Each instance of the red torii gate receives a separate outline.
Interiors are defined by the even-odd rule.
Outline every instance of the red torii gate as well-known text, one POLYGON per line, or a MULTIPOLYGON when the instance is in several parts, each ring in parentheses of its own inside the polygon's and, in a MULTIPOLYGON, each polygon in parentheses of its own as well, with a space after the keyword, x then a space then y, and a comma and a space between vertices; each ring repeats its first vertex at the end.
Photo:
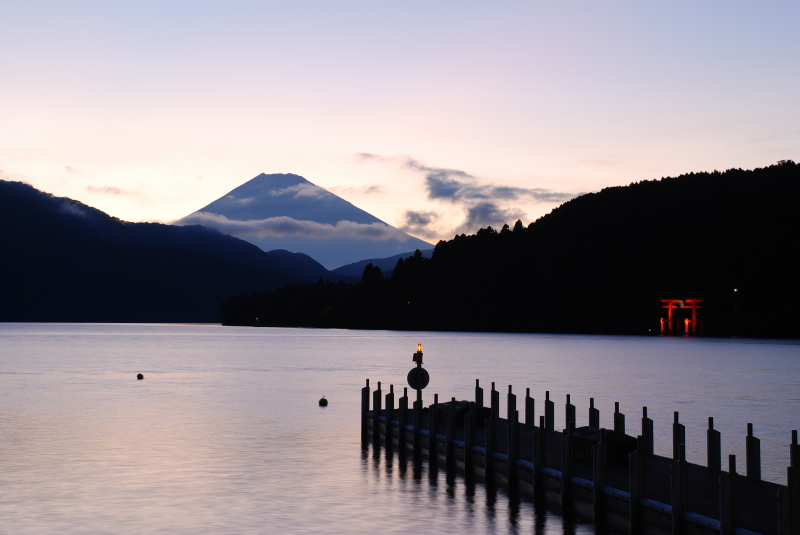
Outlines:
POLYGON ((673 310, 679 308, 688 308, 692 310, 692 319, 684 318, 684 335, 695 335, 702 331, 702 319, 698 325, 697 310, 702 308, 703 299, 688 299, 684 300, 670 299, 660 299, 663 304, 662 308, 668 309, 668 319, 661 318, 661 334, 673 335, 677 330, 677 326, 674 322, 673 315, 673 310))

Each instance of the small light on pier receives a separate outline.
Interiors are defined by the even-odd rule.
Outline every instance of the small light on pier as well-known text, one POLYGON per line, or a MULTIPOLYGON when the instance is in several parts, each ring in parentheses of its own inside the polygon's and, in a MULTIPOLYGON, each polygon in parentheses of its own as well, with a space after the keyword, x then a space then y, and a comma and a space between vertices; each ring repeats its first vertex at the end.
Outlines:
POLYGON ((422 344, 417 344, 417 352, 422 352, 422 344))

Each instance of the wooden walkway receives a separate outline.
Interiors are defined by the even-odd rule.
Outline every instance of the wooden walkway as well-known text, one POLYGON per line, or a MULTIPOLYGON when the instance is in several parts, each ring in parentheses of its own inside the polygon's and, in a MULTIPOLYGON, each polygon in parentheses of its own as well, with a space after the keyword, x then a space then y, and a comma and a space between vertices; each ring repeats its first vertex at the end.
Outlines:
MULTIPOLYGON (((521 404, 527 417, 521 423, 516 398, 509 387, 506 418, 499 418, 499 394, 492 385, 487 406, 483 405, 483 390, 476 381, 475 400, 437 403, 425 408, 416 402, 410 407, 406 394, 396 399, 394 391, 370 390, 369 383, 362 390, 362 439, 390 449, 397 448, 456 470, 504 485, 532 499, 543 501, 563 514, 594 522, 613 533, 731 534, 800 535, 800 448, 795 430, 790 445, 791 463, 786 486, 760 480, 760 446, 757 438, 748 433, 744 475, 736 472, 734 455, 722 471, 718 432, 708 429, 708 467, 684 461, 685 433, 676 413, 673 428, 674 458, 653 455, 652 422, 643 414, 641 435, 627 436, 624 415, 615 412, 615 430, 601 430, 591 426, 575 429, 554 430, 554 402, 545 399, 544 412, 534 426, 533 401, 527 393, 521 404)), ((575 422, 575 407, 567 401, 566 416, 575 422)), ((590 408, 590 423, 599 425, 599 413, 590 408)))

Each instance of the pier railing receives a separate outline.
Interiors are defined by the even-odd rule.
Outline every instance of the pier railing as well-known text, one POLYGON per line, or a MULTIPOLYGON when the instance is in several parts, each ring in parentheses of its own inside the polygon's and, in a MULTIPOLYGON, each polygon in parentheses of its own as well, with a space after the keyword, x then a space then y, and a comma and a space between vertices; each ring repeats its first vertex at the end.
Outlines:
POLYGON ((747 424, 745 474, 737 473, 736 457, 731 455, 723 471, 720 434, 709 417, 706 466, 687 462, 685 454, 685 428, 674 412, 672 458, 654 455, 653 422, 643 407, 640 432, 634 437, 627 434, 626 419, 617 402, 613 417, 614 429, 599 429, 599 411, 590 399, 588 426, 575 429, 576 409, 567 395, 565 407, 566 420, 563 431, 555 430, 555 403, 546 392, 543 413, 536 424, 535 402, 527 388, 524 400, 524 419, 520 420, 516 396, 508 386, 506 418, 499 418, 499 393, 492 382, 488 407, 484 405, 483 389, 476 379, 474 400, 439 403, 438 394, 428 408, 416 400, 409 411, 407 388, 396 402, 393 385, 384 393, 380 381, 372 392, 368 382, 362 390, 361 422, 363 442, 407 452, 505 486, 555 507, 558 511, 629 533, 658 532, 677 534, 719 533, 725 535, 800 535, 800 447, 796 430, 792 431, 786 486, 761 480, 761 447, 752 424, 747 424))

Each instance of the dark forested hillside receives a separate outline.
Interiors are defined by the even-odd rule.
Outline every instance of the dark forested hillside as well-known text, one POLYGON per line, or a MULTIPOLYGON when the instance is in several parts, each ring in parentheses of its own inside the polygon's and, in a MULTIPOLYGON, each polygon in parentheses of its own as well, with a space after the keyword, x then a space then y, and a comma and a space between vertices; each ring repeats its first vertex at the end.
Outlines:
POLYGON ((252 324, 257 316, 260 324, 335 327, 437 330, 644 334, 658 331, 662 298, 704 298, 702 314, 707 334, 725 336, 800 337, 800 167, 793 162, 781 162, 767 168, 691 174, 610 188, 573 199, 526 227, 520 222, 497 231, 488 227, 471 236, 462 235, 438 244, 431 259, 416 257, 398 263, 390 279, 370 280, 356 285, 324 284, 291 286, 274 292, 231 298, 222 304, 222 321, 227 324, 252 324))

